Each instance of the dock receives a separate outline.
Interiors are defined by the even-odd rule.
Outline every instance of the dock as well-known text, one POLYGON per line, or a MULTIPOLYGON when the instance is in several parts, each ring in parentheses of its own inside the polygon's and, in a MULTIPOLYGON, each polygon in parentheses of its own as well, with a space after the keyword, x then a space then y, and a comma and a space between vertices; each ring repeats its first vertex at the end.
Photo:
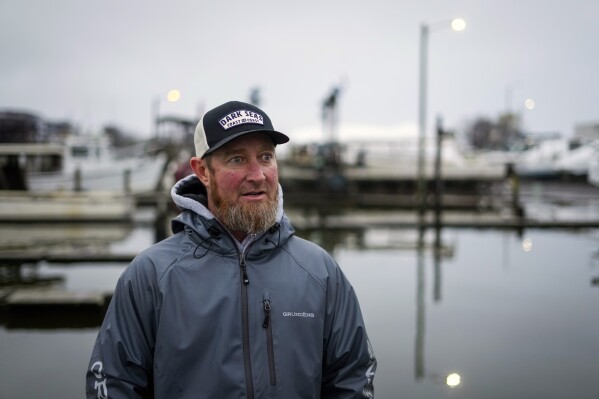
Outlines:
MULTIPOLYGON (((546 202, 558 207, 570 203, 591 204, 599 198, 599 188, 560 183, 540 187, 535 183, 515 184, 497 171, 452 175, 447 171, 442 182, 442 190, 438 189, 439 180, 427 173, 427 203, 423 214, 418 211, 418 200, 415 193, 416 181, 409 171, 385 171, 354 167, 343 169, 292 169, 284 165, 280 168, 286 212, 299 236, 319 231, 356 236, 357 245, 371 245, 361 240, 367 229, 503 229, 521 232, 527 229, 563 228, 572 229, 599 229, 599 221, 596 217, 566 218, 534 208, 534 204, 546 202)), ((107 264, 122 264, 124 268, 137 254, 132 252, 113 253, 107 244, 124 240, 131 232, 133 225, 156 229, 156 241, 170 234, 167 227, 176 210, 167 191, 156 191, 151 193, 139 193, 122 201, 109 200, 115 217, 107 218, 99 204, 93 202, 94 195, 74 194, 68 200, 87 206, 91 219, 79 217, 65 219, 64 215, 51 219, 52 213, 46 210, 47 218, 34 215, 23 223, 27 210, 15 211, 21 202, 30 210, 35 207, 41 212, 45 202, 36 196, 21 200, 26 193, 15 194, 12 206, 3 206, 5 215, 0 225, 3 244, 0 248, 0 270, 7 276, 18 276, 23 265, 58 265, 62 267, 107 264), (131 218, 135 212, 128 211, 118 216, 122 210, 115 211, 114 204, 131 206, 130 199, 134 201, 133 208, 148 207, 152 212, 142 212, 131 218), (11 214, 21 214, 18 223, 11 219, 11 214), (151 215, 141 220, 139 214, 151 215)), ((16 283, 0 284, 0 324, 9 329, 95 328, 100 325, 113 294, 109 291, 62 289, 59 280, 45 277, 33 283, 18 278, 16 283)), ((413 248, 413 243, 391 241, 375 244, 390 249, 413 248)), ((451 249, 447 247, 444 253, 449 256, 451 249)))
POLYGON ((41 287, 20 287, 4 288, 0 290, 0 323, 9 329, 21 329, 25 328, 48 329, 81 328, 96 327, 100 325, 112 297, 112 291, 67 291, 45 286, 41 287))
POLYGON ((46 306, 51 307, 93 307, 104 306, 112 294, 109 292, 89 291, 85 292, 76 292, 52 289, 30 288, 24 288, 12 292, 5 295, 3 301, 5 306, 12 308, 19 308, 24 309, 32 307, 46 306))
POLYGON ((72 264, 79 263, 128 263, 132 261, 136 254, 131 253, 123 254, 117 254, 106 251, 104 252, 89 252, 82 250, 69 252, 48 250, 17 250, 15 251, 0 251, 0 264, 7 265, 35 264, 44 261, 50 263, 72 264))
MULTIPOLYGON (((64 290, 50 280, 44 283, 7 286, 0 288, 0 325, 4 325, 6 329, 54 329, 95 328, 100 325, 113 294, 111 291, 84 290, 64 290)), ((599 220, 568 221, 520 219, 501 214, 472 216, 462 212, 444 214, 441 226, 430 213, 421 221, 414 212, 408 212, 393 214, 373 214, 359 213, 320 216, 316 214, 299 216, 292 209, 289 215, 300 236, 315 231, 323 230, 333 233, 355 234, 359 243, 366 226, 370 229, 412 229, 416 226, 432 229, 438 228, 503 229, 522 231, 526 229, 551 228, 565 228, 576 229, 599 228, 599 220)), ((41 262, 51 265, 79 267, 101 263, 122 263, 124 268, 134 257, 134 253, 115 254, 108 252, 70 252, 13 250, 15 251, 0 251, 0 263, 4 269, 15 268, 15 273, 21 265, 28 264, 35 265, 41 262)), ((415 243, 397 242, 389 242, 376 245, 386 245, 390 249, 405 249, 414 248, 415 243)), ((446 248, 444 253, 450 254, 451 250, 446 248)), ((432 243, 426 247, 433 249, 432 243)))
POLYGON ((564 220, 549 218, 533 218, 521 217, 513 214, 508 210, 503 211, 473 212, 458 211, 454 212, 441 212, 438 220, 434 212, 428 212, 422 218, 414 211, 397 212, 375 211, 354 211, 347 213, 342 211, 335 214, 320 214, 315 211, 302 212, 298 209, 290 209, 287 213, 298 232, 323 229, 332 230, 363 230, 367 228, 414 228, 418 227, 429 228, 437 228, 508 229, 520 230, 529 229, 560 228, 578 229, 599 228, 599 219, 564 220))
POLYGON ((2 190, 0 194, 0 222, 36 223, 43 222, 49 223, 80 222, 90 223, 97 222, 118 222, 131 220, 131 216, 135 208, 134 199, 130 196, 122 193, 104 192, 79 192, 63 191, 47 193, 37 193, 15 190, 2 190))

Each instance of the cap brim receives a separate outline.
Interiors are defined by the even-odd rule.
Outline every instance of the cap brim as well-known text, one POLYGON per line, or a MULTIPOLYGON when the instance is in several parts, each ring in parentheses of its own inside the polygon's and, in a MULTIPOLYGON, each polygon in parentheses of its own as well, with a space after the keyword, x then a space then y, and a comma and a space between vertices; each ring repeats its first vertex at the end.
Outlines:
POLYGON ((255 129, 257 130, 244 131, 234 135, 227 137, 204 152, 202 158, 211 153, 212 153, 226 144, 244 135, 255 133, 264 133, 268 135, 272 140, 275 145, 287 143, 289 140, 288 136, 280 132, 272 130, 260 129, 255 129))

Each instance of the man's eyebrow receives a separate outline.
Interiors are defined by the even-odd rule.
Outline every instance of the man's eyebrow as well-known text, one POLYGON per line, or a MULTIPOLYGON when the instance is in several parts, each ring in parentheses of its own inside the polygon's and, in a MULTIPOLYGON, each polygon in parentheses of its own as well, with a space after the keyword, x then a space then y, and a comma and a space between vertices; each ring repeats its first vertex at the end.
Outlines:
POLYGON ((223 149, 223 156, 229 156, 233 154, 237 154, 241 153, 245 151, 245 148, 242 146, 232 146, 223 149))

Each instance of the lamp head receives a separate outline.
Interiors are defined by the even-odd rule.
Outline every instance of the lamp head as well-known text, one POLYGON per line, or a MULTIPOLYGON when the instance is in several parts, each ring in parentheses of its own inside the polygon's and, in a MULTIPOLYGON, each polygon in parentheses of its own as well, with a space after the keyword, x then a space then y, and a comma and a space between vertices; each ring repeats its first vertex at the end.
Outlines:
POLYGON ((463 19, 459 18, 458 18, 451 20, 451 26, 454 31, 463 31, 466 27, 466 23, 463 19))

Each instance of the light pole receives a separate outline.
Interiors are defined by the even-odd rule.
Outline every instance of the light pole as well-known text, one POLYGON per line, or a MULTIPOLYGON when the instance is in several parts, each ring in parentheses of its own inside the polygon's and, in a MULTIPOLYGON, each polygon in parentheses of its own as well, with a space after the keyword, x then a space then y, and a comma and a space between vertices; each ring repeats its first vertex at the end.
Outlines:
POLYGON ((456 31, 460 31, 464 30, 466 25, 463 19, 457 18, 450 21, 444 21, 429 25, 422 23, 420 27, 420 45, 419 68, 419 113, 418 124, 419 128, 418 137, 418 155, 417 172, 418 176, 417 189, 417 198, 420 216, 423 216, 425 211, 426 191, 425 164, 425 151, 427 104, 427 87, 428 39, 430 31, 450 28, 456 31))
POLYGON ((516 89, 520 89, 520 86, 519 82, 512 82, 505 85, 505 111, 507 115, 511 115, 513 112, 513 96, 514 92, 516 89))
MULTIPOLYGON (((162 95, 156 95, 152 101, 152 106, 153 126, 155 139, 159 139, 160 110, 160 104, 163 97, 162 95)), ((167 102, 177 102, 180 98, 181 94, 179 90, 175 89, 169 90, 166 95, 167 102)))
POLYGON ((337 139, 336 135, 337 119, 337 112, 338 100, 341 93, 341 87, 336 85, 332 89, 329 95, 322 101, 322 112, 323 134, 325 143, 336 143, 337 139))

